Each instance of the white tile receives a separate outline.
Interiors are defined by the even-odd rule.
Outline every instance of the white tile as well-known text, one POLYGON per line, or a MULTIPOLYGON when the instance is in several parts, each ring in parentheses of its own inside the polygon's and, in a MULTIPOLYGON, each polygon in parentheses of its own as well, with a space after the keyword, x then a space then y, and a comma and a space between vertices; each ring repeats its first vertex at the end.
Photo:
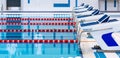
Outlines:
POLYGON ((104 53, 106 57, 107 58, 119 58, 119 56, 115 53, 111 53, 113 52, 109 53, 104 53))

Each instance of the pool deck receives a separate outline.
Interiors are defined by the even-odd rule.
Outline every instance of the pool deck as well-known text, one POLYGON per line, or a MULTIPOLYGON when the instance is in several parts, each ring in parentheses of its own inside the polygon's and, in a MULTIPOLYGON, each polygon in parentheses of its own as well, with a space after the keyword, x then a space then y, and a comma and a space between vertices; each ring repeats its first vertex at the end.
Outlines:
MULTIPOLYGON (((96 41, 93 39, 89 39, 85 38, 87 39, 82 38, 81 41, 81 43, 80 44, 83 55, 83 58, 96 58, 95 54, 93 53, 95 52, 97 52, 91 48, 95 45, 98 45, 96 41)), ((106 58, 119 58, 119 55, 116 54, 116 52, 103 52, 106 58)), ((99 57, 97 58, 101 58, 103 57, 99 57)), ((99 56, 100 56, 100 55, 99 54, 99 56)))
POLYGON ((93 46, 97 44, 94 39, 81 39, 81 44, 80 44, 83 55, 83 58, 96 58, 94 54, 94 51, 92 49, 93 46))

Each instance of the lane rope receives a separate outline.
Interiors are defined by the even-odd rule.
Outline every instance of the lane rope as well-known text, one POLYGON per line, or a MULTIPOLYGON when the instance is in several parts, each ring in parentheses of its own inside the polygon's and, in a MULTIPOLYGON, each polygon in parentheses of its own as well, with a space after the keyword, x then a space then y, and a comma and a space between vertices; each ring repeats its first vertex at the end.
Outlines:
POLYGON ((76 29, 0 29, 0 32, 76 32, 76 29))
POLYGON ((78 40, 36 40, 38 39, 34 40, 29 40, 25 39, 27 40, 0 40, 0 43, 78 43, 78 40))
POLYGON ((9 22, 5 23, 7 22, 0 22, 0 25, 68 25, 75 26, 77 24, 74 22, 36 22, 24 23, 19 23, 13 22, 7 23, 9 22))
POLYGON ((60 21, 64 21, 73 20, 73 18, 0 18, 0 20, 31 20, 29 21, 33 20, 32 21, 36 20, 40 20, 53 21, 57 21, 55 20, 60 21))

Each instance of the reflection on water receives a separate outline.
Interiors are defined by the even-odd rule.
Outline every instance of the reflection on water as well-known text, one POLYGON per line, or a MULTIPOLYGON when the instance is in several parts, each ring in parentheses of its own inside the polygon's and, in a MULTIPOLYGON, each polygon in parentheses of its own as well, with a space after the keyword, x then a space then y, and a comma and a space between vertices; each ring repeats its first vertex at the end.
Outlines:
MULTIPOLYGON (((36 49, 37 47, 37 52, 36 53, 37 55, 41 55, 42 53, 42 44, 35 44, 36 49)), ((41 34, 36 34, 34 37, 34 39, 44 39, 42 37, 44 36, 41 34)))
POLYGON ((12 58, 12 55, 14 55, 16 51, 17 44, 7 44, 6 50, 9 52, 10 58, 12 58))

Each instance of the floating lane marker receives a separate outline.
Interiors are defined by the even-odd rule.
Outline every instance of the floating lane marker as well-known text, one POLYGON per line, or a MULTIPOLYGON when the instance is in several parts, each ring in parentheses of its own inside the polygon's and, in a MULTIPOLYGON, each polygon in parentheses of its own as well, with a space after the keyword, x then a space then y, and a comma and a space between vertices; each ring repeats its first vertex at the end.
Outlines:
POLYGON ((36 40, 38 39, 34 40, 29 40, 25 39, 27 40, 0 40, 0 43, 78 43, 78 40, 36 40))
POLYGON ((8 23, 4 22, 0 22, 0 25, 68 25, 75 26, 76 24, 76 22, 35 22, 31 23, 33 22, 27 23, 18 23, 14 22, 8 23))
POLYGON ((0 18, 0 20, 32 20, 32 21, 36 20, 40 20, 51 21, 64 21, 73 20, 73 18, 0 18))
POLYGON ((76 29, 18 29, 20 30, 16 29, 0 29, 0 32, 76 32, 76 29))

